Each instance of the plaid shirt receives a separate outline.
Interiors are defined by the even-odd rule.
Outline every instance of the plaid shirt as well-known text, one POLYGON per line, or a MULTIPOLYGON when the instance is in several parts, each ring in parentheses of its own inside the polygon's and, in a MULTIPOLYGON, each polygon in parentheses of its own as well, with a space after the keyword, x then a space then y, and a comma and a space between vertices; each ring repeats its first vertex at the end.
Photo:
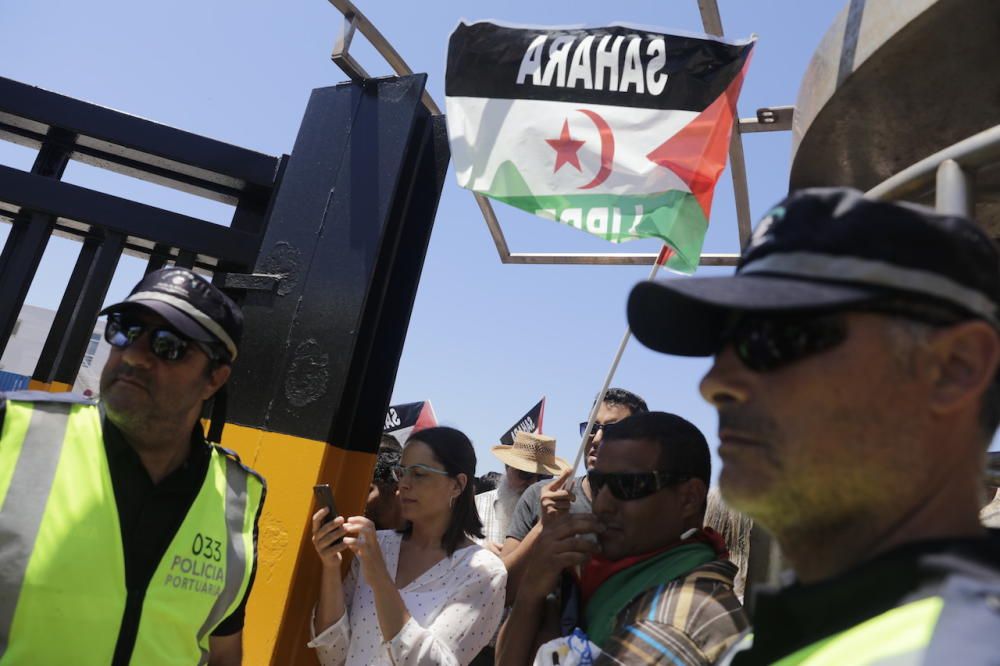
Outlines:
POLYGON ((613 635, 606 641, 602 655, 594 662, 598 666, 607 666, 611 664, 667 664, 683 666, 700 666, 714 663, 739 637, 748 624, 748 619, 732 588, 737 567, 729 560, 716 560, 696 568, 684 576, 646 591, 633 600, 618 617, 613 635))

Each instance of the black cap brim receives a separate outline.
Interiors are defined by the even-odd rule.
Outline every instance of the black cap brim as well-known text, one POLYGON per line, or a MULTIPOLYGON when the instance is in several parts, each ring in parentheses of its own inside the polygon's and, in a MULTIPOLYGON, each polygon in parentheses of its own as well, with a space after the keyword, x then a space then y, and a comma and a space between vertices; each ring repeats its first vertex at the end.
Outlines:
POLYGON ((160 316, 178 331, 192 340, 208 343, 219 343, 218 339, 193 319, 169 304, 160 301, 140 299, 141 300, 125 301, 110 306, 101 311, 99 315, 104 315, 139 308, 149 310, 160 316))
POLYGON ((831 309, 872 300, 879 295, 879 291, 847 285, 762 275, 737 275, 732 277, 688 278, 641 282, 634 287, 628 299, 627 312, 629 325, 636 338, 644 345, 659 352, 684 356, 708 356, 717 353, 721 336, 731 314, 736 311, 782 311, 831 309))

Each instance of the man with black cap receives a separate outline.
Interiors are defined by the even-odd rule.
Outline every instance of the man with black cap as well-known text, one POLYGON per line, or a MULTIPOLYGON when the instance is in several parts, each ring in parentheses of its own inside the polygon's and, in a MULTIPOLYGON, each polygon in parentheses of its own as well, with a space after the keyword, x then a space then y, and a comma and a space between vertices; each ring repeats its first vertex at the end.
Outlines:
POLYGON ((641 283, 630 294, 627 317, 637 339, 655 350, 679 355, 716 357, 701 384, 702 395, 719 411, 721 491, 728 505, 751 516, 775 536, 797 576, 786 588, 757 595, 753 630, 719 664, 996 664, 1000 619, 1000 541, 978 523, 984 456, 1000 419, 998 305, 1000 301, 1000 260, 991 239, 971 221, 918 206, 867 200, 854 190, 837 189, 800 190, 773 209, 757 227, 733 277, 681 279, 641 283))
POLYGON ((108 307, 105 338, 113 347, 101 377, 101 400, 98 405, 69 394, 24 392, 2 395, 0 449, 0 664, 240 664, 244 608, 255 574, 257 522, 266 492, 263 480, 232 453, 207 443, 200 422, 204 403, 224 386, 237 355, 242 325, 241 310, 217 288, 188 269, 172 267, 149 273, 123 302, 108 307))

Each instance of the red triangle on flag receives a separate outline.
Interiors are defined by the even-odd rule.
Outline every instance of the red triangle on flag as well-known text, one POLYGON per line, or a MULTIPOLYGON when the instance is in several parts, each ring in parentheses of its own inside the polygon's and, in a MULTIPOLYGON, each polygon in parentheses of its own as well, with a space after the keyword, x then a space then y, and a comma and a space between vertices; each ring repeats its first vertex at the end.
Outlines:
POLYGON ((689 188, 709 219, 714 187, 725 166, 736 109, 736 102, 750 62, 749 56, 740 72, 729 85, 725 92, 681 130, 647 155, 651 161, 676 173, 689 188))
POLYGON ((659 253, 655 263, 662 266, 665 266, 671 257, 674 256, 675 252, 671 246, 665 244, 662 248, 659 253))

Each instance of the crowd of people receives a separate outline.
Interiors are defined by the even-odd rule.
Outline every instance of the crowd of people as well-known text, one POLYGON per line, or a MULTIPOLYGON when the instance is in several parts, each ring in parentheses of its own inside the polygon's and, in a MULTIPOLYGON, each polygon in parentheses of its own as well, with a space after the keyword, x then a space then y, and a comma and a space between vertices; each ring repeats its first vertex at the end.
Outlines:
MULTIPOLYGON (((998 489, 984 485, 984 458, 1000 421, 1000 257, 991 239, 971 221, 918 206, 868 200, 852 189, 832 188, 795 191, 760 221, 733 277, 656 280, 638 284, 626 300, 629 323, 638 341, 664 354, 714 357, 700 393, 719 412, 719 490, 714 489, 708 438, 681 415, 654 409, 631 391, 614 387, 599 398, 580 474, 557 455, 554 438, 525 431, 491 450, 504 472, 491 480, 479 476, 473 443, 459 430, 440 426, 413 432, 405 443, 382 438, 364 515, 331 515, 325 506, 312 515, 312 542, 322 566, 309 627, 311 646, 322 664, 676 664, 995 664, 1000 620, 1000 535, 979 520, 998 489), (752 554, 750 528, 777 543, 788 570, 781 585, 743 592, 752 554)), ((224 386, 238 353, 242 322, 238 306, 208 282, 183 268, 168 268, 147 275, 126 300, 109 308, 106 338, 114 348, 102 375, 100 405, 57 394, 9 393, 0 405, 0 663, 63 664, 68 644, 97 663, 240 663, 244 609, 256 568, 257 524, 265 493, 263 480, 232 454, 205 441, 199 420, 203 403, 224 386)), ((670 406, 667 393, 650 402, 670 406)))

